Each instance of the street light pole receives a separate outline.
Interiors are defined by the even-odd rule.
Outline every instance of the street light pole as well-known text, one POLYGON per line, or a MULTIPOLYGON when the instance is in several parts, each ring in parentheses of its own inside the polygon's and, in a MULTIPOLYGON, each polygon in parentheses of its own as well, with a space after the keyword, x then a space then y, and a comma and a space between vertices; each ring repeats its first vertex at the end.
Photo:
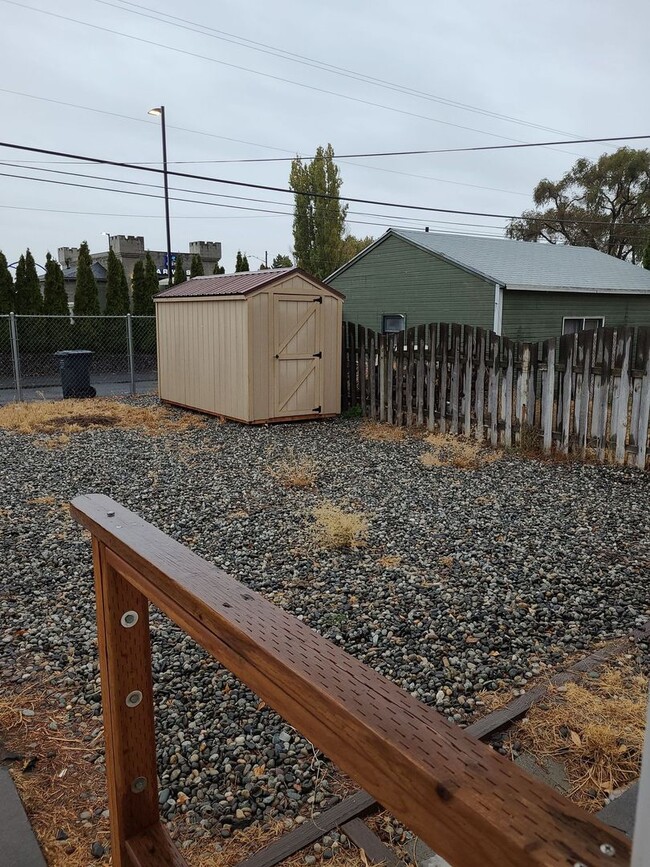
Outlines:
POLYGON ((161 117, 162 143, 163 167, 164 193, 166 226, 167 256, 168 286, 171 286, 172 280, 172 263, 170 222, 169 201, 168 176, 166 136, 165 107, 159 106, 148 111, 148 114, 161 117))

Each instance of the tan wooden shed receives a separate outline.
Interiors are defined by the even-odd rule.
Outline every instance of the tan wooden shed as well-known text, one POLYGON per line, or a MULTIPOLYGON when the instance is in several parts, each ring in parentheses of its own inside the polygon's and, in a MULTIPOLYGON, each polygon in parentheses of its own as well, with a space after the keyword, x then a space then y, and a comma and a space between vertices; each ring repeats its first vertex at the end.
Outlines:
POLYGON ((334 416, 340 412, 341 370, 342 294, 298 268, 287 268, 193 278, 158 294, 155 299, 156 310, 159 396, 163 402, 194 409, 248 423, 263 423, 334 416))

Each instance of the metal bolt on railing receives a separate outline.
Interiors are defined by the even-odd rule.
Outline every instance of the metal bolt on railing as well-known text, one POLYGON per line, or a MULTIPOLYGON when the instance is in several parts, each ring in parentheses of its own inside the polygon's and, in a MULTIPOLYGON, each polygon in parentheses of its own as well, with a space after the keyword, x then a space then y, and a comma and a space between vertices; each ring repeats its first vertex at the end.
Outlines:
POLYGON ((146 778, 141 776, 136 778, 132 781, 131 790, 135 793, 140 793, 144 791, 147 787, 148 783, 146 778))
POLYGON ((125 628, 130 628, 136 625, 138 621, 139 617, 138 612, 131 610, 125 612, 122 616, 120 621, 122 626, 125 628))
POLYGON ((126 700, 126 705, 131 708, 137 707, 141 703, 143 696, 142 692, 138 690, 134 690, 127 695, 126 700))

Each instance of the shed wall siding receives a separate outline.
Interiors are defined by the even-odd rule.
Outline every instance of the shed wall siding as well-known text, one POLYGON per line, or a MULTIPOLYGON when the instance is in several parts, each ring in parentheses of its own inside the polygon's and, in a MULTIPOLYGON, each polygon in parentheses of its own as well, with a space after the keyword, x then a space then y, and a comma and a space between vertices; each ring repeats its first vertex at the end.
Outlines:
POLYGON ((343 311, 343 318, 381 332, 383 314, 405 314, 407 327, 434 322, 455 322, 489 328, 493 326, 494 284, 486 281, 417 248, 400 238, 391 235, 381 244, 333 280, 330 284, 346 295, 343 311))
POLYGON ((623 325, 630 326, 650 326, 650 295, 617 295, 531 291, 509 291, 504 291, 504 302, 502 334, 516 340, 536 341, 562 335, 563 317, 589 317, 604 316, 606 327, 623 325))
POLYGON ((246 301, 242 299, 160 302, 156 306, 159 335, 159 392, 161 399, 210 412, 248 420, 248 338, 246 301))

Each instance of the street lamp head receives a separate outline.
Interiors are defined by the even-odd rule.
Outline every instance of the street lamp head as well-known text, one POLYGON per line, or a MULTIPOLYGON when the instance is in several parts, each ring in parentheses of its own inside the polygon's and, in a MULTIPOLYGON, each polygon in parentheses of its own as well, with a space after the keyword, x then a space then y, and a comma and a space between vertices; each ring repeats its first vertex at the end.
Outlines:
POLYGON ((150 115, 157 116, 162 116, 163 112, 163 107, 154 107, 148 111, 149 116, 150 115))

